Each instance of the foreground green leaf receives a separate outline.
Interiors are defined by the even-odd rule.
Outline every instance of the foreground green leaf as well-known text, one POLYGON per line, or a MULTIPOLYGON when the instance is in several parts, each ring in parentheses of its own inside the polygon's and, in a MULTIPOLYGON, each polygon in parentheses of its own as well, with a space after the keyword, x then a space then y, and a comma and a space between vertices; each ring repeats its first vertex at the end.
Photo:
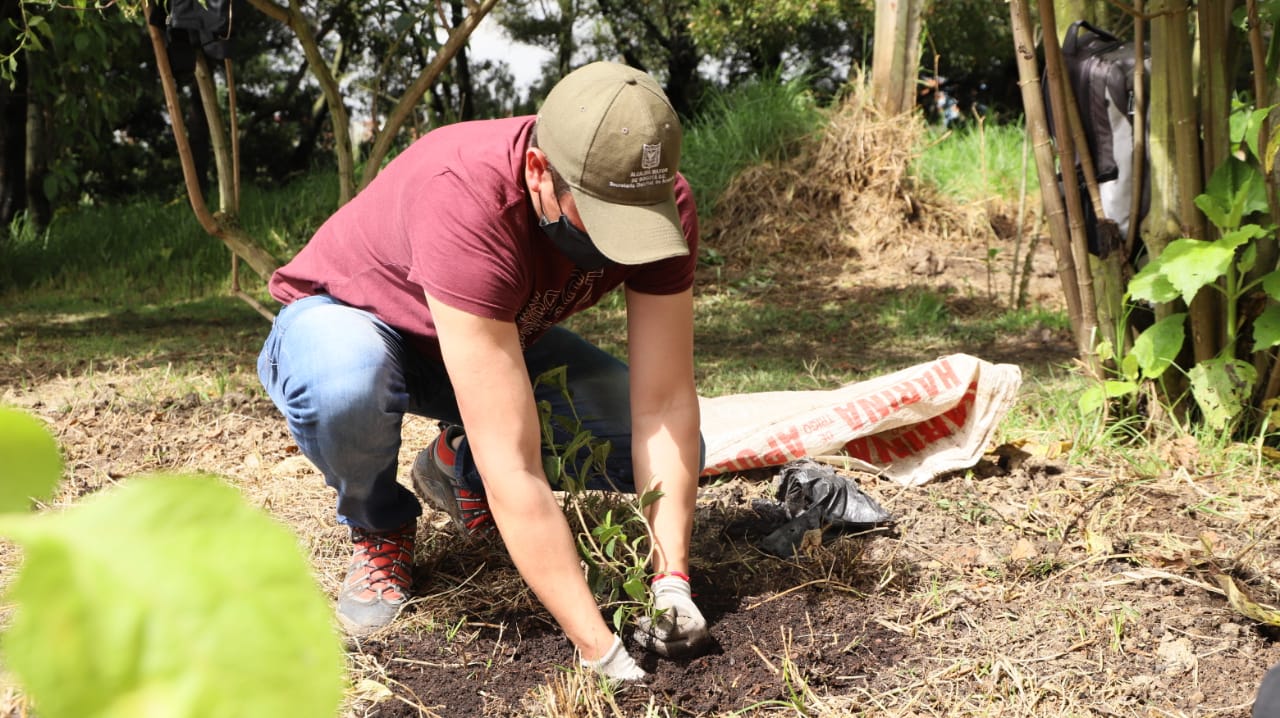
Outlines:
POLYGON ((16 674, 45 718, 155 718, 335 716, 341 700, 344 662, 341 644, 333 629, 328 603, 318 590, 293 533, 244 501, 235 489, 214 477, 151 477, 133 479, 91 497, 61 514, 0 517, 0 533, 22 545, 26 560, 7 597, 17 605, 12 624, 0 642, 6 667, 16 674))
POLYGON ((62 473, 62 458, 56 442, 43 423, 35 417, 13 409, 0 408, 0 513, 29 511, 33 500, 46 500, 52 496, 62 473))

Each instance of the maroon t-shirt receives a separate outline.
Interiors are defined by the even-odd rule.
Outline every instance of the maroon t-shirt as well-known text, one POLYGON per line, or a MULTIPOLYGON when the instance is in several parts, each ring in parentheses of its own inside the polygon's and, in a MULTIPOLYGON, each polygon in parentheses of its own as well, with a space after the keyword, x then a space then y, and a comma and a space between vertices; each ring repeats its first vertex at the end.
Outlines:
POLYGON ((296 257, 272 276, 269 292, 284 304, 315 294, 329 294, 345 303, 371 312, 405 334, 414 347, 428 356, 440 358, 436 332, 423 292, 449 305, 480 316, 517 323, 522 345, 526 347, 559 321, 598 302, 608 292, 621 284, 645 294, 678 294, 693 285, 699 231, 692 195, 685 178, 677 176, 675 193, 690 254, 642 265, 609 265, 601 270, 581 271, 554 246, 540 228, 524 181, 524 156, 534 116, 452 124, 429 132, 389 163, 366 188, 329 218, 296 257))

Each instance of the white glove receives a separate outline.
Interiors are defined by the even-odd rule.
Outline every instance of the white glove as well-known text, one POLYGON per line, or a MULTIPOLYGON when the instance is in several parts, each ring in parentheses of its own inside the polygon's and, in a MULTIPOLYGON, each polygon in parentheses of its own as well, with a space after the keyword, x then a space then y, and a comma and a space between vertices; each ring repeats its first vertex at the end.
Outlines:
POLYGON ((652 587, 654 615, 638 617, 634 638, 642 647, 666 657, 674 657, 694 653, 710 641, 706 621, 692 599, 689 581, 681 575, 668 574, 654 581, 652 587))
POLYGON ((621 637, 615 635, 611 648, 601 658, 594 661, 580 660, 582 666, 589 668, 610 679, 625 681, 638 681, 647 677, 646 673, 634 660, 624 648, 621 637))

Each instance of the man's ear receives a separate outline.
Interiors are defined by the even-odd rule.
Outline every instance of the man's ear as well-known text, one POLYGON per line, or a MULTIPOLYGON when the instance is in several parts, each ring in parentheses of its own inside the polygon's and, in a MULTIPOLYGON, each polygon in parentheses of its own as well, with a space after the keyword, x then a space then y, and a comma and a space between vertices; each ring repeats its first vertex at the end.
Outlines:
POLYGON ((539 148, 527 148, 525 155, 525 165, 524 165, 526 184, 531 191, 537 192, 541 183, 550 180, 548 159, 545 153, 539 148))

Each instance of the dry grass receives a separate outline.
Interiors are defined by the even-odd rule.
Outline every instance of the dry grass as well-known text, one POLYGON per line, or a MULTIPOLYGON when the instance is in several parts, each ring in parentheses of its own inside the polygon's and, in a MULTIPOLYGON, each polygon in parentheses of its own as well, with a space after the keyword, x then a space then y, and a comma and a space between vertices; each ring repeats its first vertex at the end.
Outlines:
POLYGON ((885 115, 873 106, 867 88, 857 84, 847 97, 832 110, 820 140, 789 161, 755 166, 737 175, 723 195, 705 232, 707 244, 735 263, 789 262, 798 266, 815 261, 847 266, 851 263, 876 263, 908 257, 922 234, 958 242, 980 242, 992 232, 985 207, 960 206, 942 197, 935 189, 915 181, 907 171, 925 131, 919 114, 885 115))

